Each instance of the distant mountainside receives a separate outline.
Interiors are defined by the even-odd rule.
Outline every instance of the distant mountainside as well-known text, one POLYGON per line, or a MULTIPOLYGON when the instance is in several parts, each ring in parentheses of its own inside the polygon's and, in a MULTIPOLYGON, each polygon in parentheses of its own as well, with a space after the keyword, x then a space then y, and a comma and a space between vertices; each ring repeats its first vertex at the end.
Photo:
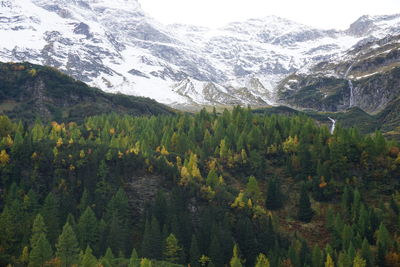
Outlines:
MULTIPOLYGON (((349 107, 348 79, 353 80, 356 68, 348 68, 355 62, 361 62, 357 55, 379 50, 381 46, 387 46, 389 38, 396 38, 400 33, 400 15, 380 16, 362 16, 345 31, 316 29, 274 16, 232 23, 220 29, 212 29, 187 25, 162 25, 146 14, 137 0, 75 0, 71 1, 59 0, 0 0, 0 35, 8 37, 0 39, 0 60, 19 62, 26 61, 55 67, 77 79, 108 92, 119 92, 127 94, 151 97, 160 102, 179 107, 206 105, 243 105, 262 106, 279 103, 310 107, 325 110, 340 110, 349 107), (313 72, 320 69, 322 63, 325 71, 322 82, 316 85, 322 93, 327 78, 330 94, 321 106, 312 102, 320 101, 320 97, 297 97, 296 92, 301 89, 291 85, 295 79, 310 80, 313 72)), ((355 89, 353 105, 363 107, 371 98, 362 99, 363 91, 355 89)), ((392 92, 380 102, 376 102, 370 111, 382 109, 394 96, 392 92)), ((376 86, 371 86, 370 91, 376 90, 376 86)))
POLYGON ((341 61, 333 62, 327 61, 321 62, 310 69, 300 70, 290 75, 282 81, 278 87, 278 93, 280 102, 299 108, 309 108, 324 111, 336 111, 345 110, 352 107, 358 107, 369 113, 376 113, 384 109, 388 103, 400 96, 400 35, 397 35, 379 40, 367 42, 348 51, 341 61))
POLYGON ((90 87, 84 83, 76 80, 50 67, 45 67, 28 63, 0 63, 0 112, 14 118, 23 119, 29 121, 33 121, 37 117, 43 120, 53 120, 62 121, 67 120, 78 121, 87 116, 103 114, 114 112, 135 115, 148 115, 169 114, 173 113, 172 109, 147 98, 105 93, 98 89, 90 87))
POLYGON ((400 141, 400 98, 397 98, 389 103, 382 111, 374 115, 369 114, 357 107, 350 108, 344 111, 334 112, 320 112, 308 109, 301 111, 285 106, 279 106, 255 109, 253 112, 257 114, 266 114, 271 115, 273 114, 289 116, 303 115, 308 116, 316 120, 318 123, 326 125, 330 127, 332 126, 332 122, 329 118, 335 119, 336 124, 340 124, 342 127, 347 128, 355 127, 363 134, 370 134, 376 131, 380 131, 388 138, 400 141))

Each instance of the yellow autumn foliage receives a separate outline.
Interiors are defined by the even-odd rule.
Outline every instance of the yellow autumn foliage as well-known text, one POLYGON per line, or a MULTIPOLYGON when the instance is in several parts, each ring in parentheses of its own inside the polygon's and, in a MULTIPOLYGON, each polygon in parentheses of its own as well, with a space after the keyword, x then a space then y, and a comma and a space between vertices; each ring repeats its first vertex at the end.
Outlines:
POLYGON ((56 143, 56 145, 58 148, 62 146, 63 144, 63 139, 61 138, 59 138, 56 143))
POLYGON ((7 152, 5 151, 7 150, 2 150, 0 153, 0 165, 4 166, 8 164, 10 160, 10 158, 7 152))

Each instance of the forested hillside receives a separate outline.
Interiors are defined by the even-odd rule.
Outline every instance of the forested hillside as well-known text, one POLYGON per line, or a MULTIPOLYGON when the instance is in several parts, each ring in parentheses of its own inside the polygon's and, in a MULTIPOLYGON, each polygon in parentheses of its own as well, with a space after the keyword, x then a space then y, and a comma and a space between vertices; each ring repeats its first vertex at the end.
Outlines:
POLYGON ((116 113, 134 115, 149 115, 168 114, 172 113, 172 109, 160 104, 153 100, 146 98, 130 96, 119 94, 108 94, 96 88, 93 88, 62 73, 54 68, 26 63, 0 63, 0 113, 8 116, 12 118, 21 119, 25 121, 32 122, 37 118, 47 121, 53 120, 60 121, 83 121, 84 117, 96 115, 107 114, 112 110, 116 113))
POLYGON ((386 141, 379 132, 366 136, 359 134, 356 129, 337 128, 332 136, 327 127, 320 127, 311 119, 305 116, 254 115, 251 110, 238 107, 219 115, 202 111, 195 115, 164 115, 149 117, 135 117, 113 114, 91 117, 80 123, 73 122, 65 124, 36 122, 29 127, 11 121, 5 116, 0 117, 0 171, 1 175, 0 230, 0 265, 21 266, 165 266, 183 265, 198 266, 400 266, 399 238, 400 195, 397 191, 400 174, 400 152, 398 143, 386 141))

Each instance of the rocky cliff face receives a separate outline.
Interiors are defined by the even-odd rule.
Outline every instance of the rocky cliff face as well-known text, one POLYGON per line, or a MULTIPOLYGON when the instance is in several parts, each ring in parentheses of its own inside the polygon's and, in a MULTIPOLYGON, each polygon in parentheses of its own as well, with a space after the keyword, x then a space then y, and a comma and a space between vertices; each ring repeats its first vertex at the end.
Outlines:
POLYGON ((375 113, 381 111, 387 104, 400 95, 400 36, 397 35, 392 37, 366 42, 355 47, 347 52, 342 59, 334 61, 327 61, 319 63, 309 70, 303 71, 301 70, 283 80, 279 86, 279 98, 282 103, 287 103, 300 108, 309 108, 326 111, 335 111, 344 110, 351 107, 356 106, 370 113, 375 113))
MULTIPOLYGON (((372 41, 380 40, 390 35, 400 34, 400 15, 371 17, 365 16, 353 23, 347 31, 325 30, 316 29, 274 16, 264 18, 232 23, 220 29, 212 29, 187 25, 162 25, 145 13, 136 0, 118 0, 114 1, 96 0, 0 0, 0 34, 8 38, 0 38, 0 61, 27 61, 53 66, 78 79, 109 92, 120 92, 133 95, 146 96, 174 106, 185 105, 205 105, 209 104, 228 105, 236 104, 267 105, 286 100, 278 92, 277 88, 284 88, 284 83, 290 75, 303 75, 319 69, 319 64, 334 65, 338 70, 326 68, 334 76, 340 77, 347 70, 339 69, 350 61, 352 53, 372 41)), ((346 93, 343 86, 342 99, 336 108, 340 109, 345 106, 346 93)), ((307 103, 294 103, 299 106, 307 106, 307 103)), ((290 104, 292 99, 287 99, 290 104)))

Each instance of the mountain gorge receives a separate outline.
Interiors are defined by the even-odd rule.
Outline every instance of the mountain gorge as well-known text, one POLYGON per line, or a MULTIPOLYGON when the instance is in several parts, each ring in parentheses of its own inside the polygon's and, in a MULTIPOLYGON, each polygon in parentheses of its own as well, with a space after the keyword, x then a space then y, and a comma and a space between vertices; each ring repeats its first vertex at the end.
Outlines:
MULTIPOLYGON (((186 25, 162 25, 145 13, 137 1, 118 0, 113 2, 98 0, 67 1, 27 0, 10 1, 2 0, 0 4, 0 34, 8 37, 0 40, 0 61, 26 61, 55 67, 77 79, 108 92, 119 92, 132 95, 146 96, 175 107, 188 108, 205 105, 242 105, 263 106, 274 104, 287 104, 302 108, 312 108, 331 111, 347 109, 350 97, 348 79, 354 83, 354 105, 363 108, 374 98, 375 104, 365 110, 371 112, 382 109, 396 94, 395 89, 375 94, 382 72, 396 78, 396 73, 389 74, 396 66, 398 50, 398 35, 400 31, 400 15, 370 17, 365 15, 355 22, 345 31, 316 29, 274 16, 231 23, 222 28, 216 29, 186 25), (315 92, 302 92, 311 86, 315 92)), ((395 79, 389 86, 397 87, 395 79)))

